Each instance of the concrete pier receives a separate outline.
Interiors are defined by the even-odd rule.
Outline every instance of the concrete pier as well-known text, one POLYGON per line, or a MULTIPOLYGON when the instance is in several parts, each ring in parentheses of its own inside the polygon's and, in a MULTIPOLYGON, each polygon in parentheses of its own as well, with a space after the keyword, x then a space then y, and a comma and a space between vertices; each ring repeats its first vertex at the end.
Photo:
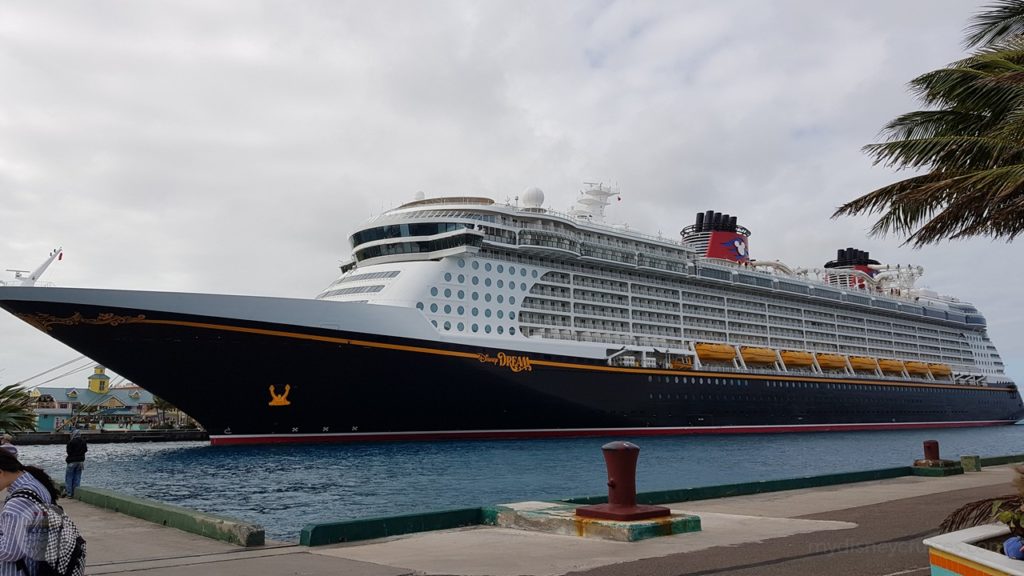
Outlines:
POLYGON ((261 547, 241 548, 72 501, 66 507, 87 538, 89 547, 89 574, 131 573, 135 576, 254 575, 279 574, 381 576, 426 574, 515 576, 524 575, 553 576, 571 573, 604 576, 647 574, 653 575, 762 576, 798 574, 922 576, 929 574, 927 551, 920 541, 936 532, 940 521, 959 505, 982 498, 1012 493, 1012 468, 1007 465, 986 465, 981 472, 944 477, 907 476, 849 484, 668 504, 673 513, 700 515, 703 531, 634 542, 618 542, 483 526, 421 533, 352 543, 313 547, 271 542, 261 547))

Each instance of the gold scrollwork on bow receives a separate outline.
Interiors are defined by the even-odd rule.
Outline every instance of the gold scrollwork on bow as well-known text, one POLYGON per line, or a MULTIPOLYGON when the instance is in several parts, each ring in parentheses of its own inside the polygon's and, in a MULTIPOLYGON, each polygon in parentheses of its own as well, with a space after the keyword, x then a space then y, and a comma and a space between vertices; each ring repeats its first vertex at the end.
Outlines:
POLYGON ((41 331, 48 332, 56 325, 76 325, 80 324, 117 326, 123 324, 127 324, 144 321, 146 317, 141 314, 133 316, 116 315, 112 313, 101 313, 95 318, 87 318, 77 312, 67 317, 58 317, 53 315, 40 313, 28 313, 16 314, 17 317, 41 331))
POLYGON ((499 367, 509 368, 512 372, 533 371, 529 356, 520 356, 508 355, 503 352, 499 352, 496 356, 492 356, 482 353, 478 353, 478 361, 493 364, 499 367))
POLYGON ((271 400, 268 404, 270 406, 286 406, 292 404, 286 399, 291 389, 289 384, 284 385, 284 393, 280 395, 276 393, 276 385, 270 385, 269 389, 271 400))

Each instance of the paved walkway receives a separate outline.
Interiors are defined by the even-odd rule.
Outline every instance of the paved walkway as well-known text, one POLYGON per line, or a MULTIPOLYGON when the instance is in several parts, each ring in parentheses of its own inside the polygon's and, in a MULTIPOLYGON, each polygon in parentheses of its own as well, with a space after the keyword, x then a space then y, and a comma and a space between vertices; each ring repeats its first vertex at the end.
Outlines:
POLYGON ((1000 467, 948 478, 912 477, 669 505, 671 509, 700 515, 704 531, 631 543, 622 543, 487 527, 433 532, 366 542, 314 548, 280 543, 250 551, 71 501, 66 507, 88 539, 90 574, 132 573, 141 576, 248 575, 257 576, 275 574, 382 576, 420 574, 515 576, 524 575, 553 576, 579 572, 594 576, 643 575, 683 575, 762 576, 800 574, 927 576, 927 552, 919 541, 933 533, 943 517, 960 504, 986 497, 1012 493, 1010 467, 1000 467))

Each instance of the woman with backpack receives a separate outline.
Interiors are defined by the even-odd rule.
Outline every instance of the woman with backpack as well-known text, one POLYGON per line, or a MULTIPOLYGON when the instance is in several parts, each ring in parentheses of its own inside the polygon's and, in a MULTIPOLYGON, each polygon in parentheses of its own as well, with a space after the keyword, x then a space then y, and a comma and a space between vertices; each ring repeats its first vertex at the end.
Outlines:
POLYGON ((42 470, 36 467, 22 465, 17 458, 7 450, 0 450, 0 490, 7 489, 7 497, 0 512, 0 576, 16 576, 24 573, 35 574, 35 561, 29 556, 33 546, 38 545, 38 536, 33 538, 32 530, 41 525, 44 518, 44 510, 40 504, 55 504, 58 498, 58 492, 51 478, 42 470))

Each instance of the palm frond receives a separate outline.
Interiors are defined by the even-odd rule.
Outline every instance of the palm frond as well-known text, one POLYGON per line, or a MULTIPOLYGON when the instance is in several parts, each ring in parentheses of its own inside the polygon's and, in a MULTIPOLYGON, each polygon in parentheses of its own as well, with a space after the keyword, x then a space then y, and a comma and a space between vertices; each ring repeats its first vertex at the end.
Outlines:
POLYGON ((1018 0, 999 0, 990 6, 988 10, 975 16, 966 30, 967 36, 964 41, 965 47, 969 48, 981 45, 989 45, 997 43, 1008 37, 1024 35, 1024 1, 1018 0))

